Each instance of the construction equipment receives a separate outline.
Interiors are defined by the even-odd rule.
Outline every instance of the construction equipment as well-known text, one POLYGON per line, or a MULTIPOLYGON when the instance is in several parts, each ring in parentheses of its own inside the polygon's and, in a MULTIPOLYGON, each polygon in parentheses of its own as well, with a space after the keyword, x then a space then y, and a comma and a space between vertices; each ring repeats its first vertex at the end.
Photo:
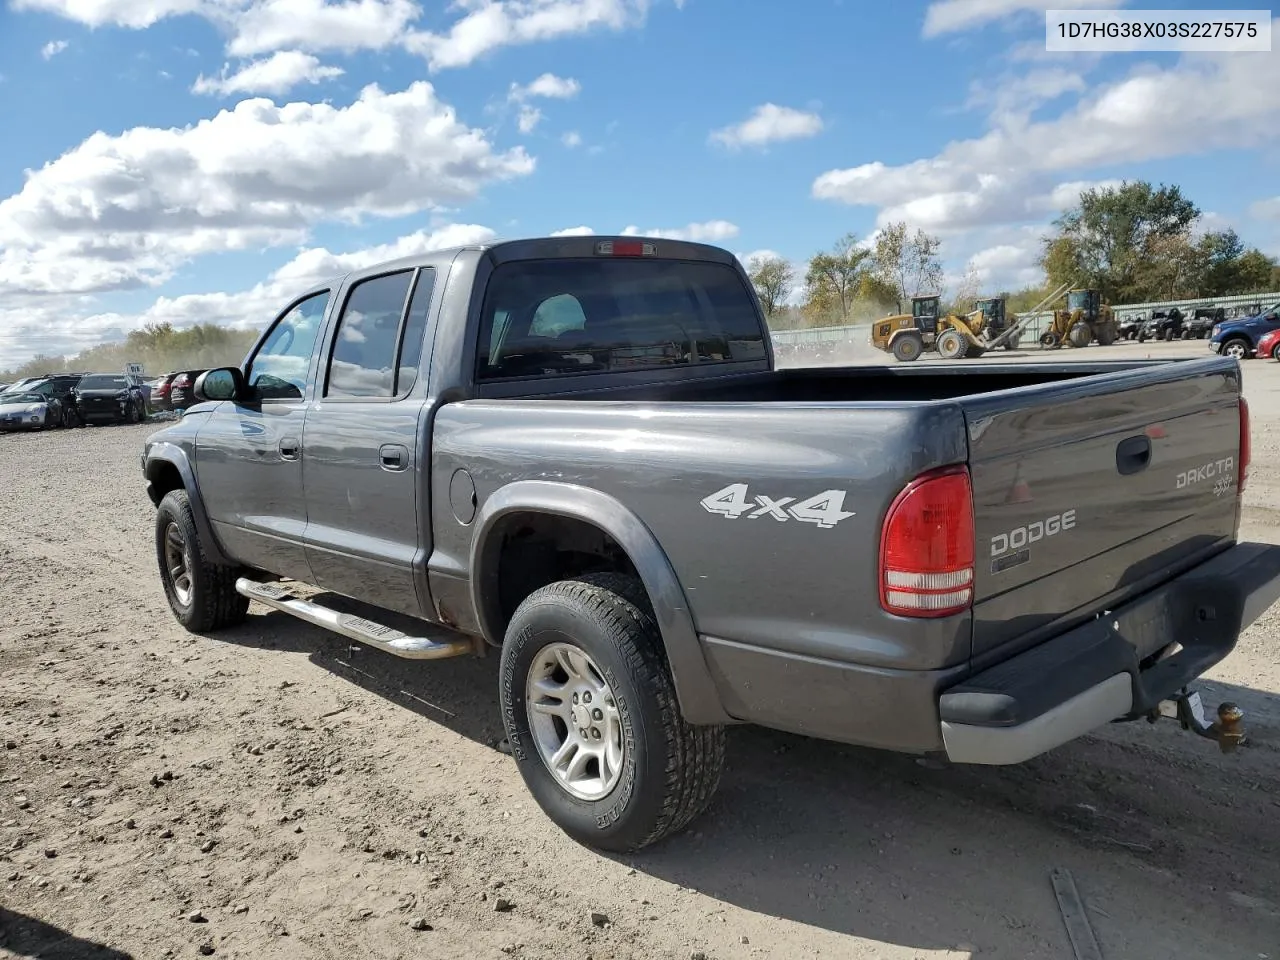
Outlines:
POLYGON ((1085 347, 1095 340, 1102 346, 1109 346, 1118 339, 1119 329, 1110 305, 1103 303, 1098 290, 1077 288, 1068 292, 1066 310, 1054 311, 1051 325, 1040 336, 1040 346, 1050 349, 1056 349, 1064 346, 1085 347))
POLYGON ((924 351, 935 348, 938 333, 940 297, 936 295, 912 296, 912 312, 908 314, 895 314, 875 321, 872 326, 871 342, 876 348, 893 354, 898 361, 916 361, 924 351))
POLYGON ((963 315, 951 314, 938 321, 939 331, 936 343, 937 352, 944 359, 951 360, 980 357, 997 343, 1007 350, 1016 349, 1020 342, 1022 329, 1006 321, 1006 299, 997 297, 978 300, 973 311, 963 315))

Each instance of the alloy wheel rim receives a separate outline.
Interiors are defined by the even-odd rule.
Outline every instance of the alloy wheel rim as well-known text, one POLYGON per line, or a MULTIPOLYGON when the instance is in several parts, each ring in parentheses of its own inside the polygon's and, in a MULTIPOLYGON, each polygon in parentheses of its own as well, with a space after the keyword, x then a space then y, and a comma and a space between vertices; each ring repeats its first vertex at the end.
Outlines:
POLYGON ((178 601, 184 606, 190 603, 192 589, 189 556, 185 539, 179 526, 174 522, 170 522, 165 529, 165 563, 169 578, 178 601))
POLYGON ((626 749, 622 734, 622 725, 614 694, 597 665, 585 651, 571 643, 557 642, 545 646, 537 655, 528 672, 526 688, 526 703, 531 734, 540 758, 561 788, 577 799, 595 801, 602 799, 617 786, 626 760, 626 749))

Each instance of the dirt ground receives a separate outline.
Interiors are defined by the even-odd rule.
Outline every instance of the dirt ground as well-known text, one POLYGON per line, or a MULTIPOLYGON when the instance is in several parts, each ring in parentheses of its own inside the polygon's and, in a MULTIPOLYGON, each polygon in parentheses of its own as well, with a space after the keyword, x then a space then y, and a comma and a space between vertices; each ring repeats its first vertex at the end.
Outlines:
MULTIPOLYGON (((1114 726, 1013 769, 927 768, 910 759, 743 727, 731 731, 727 772, 714 807, 690 831, 633 858, 613 859, 575 845, 550 825, 528 797, 510 758, 497 749, 496 657, 414 666, 365 649, 255 605, 248 625, 215 637, 187 636, 168 613, 155 568, 151 508, 140 483, 138 456, 146 425, 0 438, 0 956, 58 958, 188 957, 289 958, 676 958, 1070 958, 1072 953, 1049 879, 1054 867, 1072 871, 1106 958, 1280 958, 1280 607, 1255 624, 1205 686, 1210 705, 1229 697, 1243 706, 1256 745, 1231 757, 1169 723, 1114 726)), ((1244 374, 1254 422, 1254 467, 1246 494, 1245 537, 1280 543, 1280 364, 1250 360, 1244 374)), ((1203 343, 1109 347, 1108 357, 1203 355, 1203 343)))

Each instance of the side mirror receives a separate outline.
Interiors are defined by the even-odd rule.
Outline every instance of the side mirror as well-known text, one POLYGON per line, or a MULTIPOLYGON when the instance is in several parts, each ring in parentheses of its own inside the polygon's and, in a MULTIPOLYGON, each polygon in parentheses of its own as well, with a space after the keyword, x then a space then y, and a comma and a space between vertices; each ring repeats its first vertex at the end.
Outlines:
POLYGON ((193 393, 197 401, 219 401, 241 399, 245 394, 245 383, 242 370, 232 367, 210 369, 198 376, 193 387, 193 393))

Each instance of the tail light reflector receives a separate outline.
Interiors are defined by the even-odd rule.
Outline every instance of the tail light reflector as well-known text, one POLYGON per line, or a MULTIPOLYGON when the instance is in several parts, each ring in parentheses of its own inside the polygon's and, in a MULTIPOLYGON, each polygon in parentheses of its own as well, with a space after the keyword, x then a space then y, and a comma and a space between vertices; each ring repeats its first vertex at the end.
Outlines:
POLYGON ((1239 400, 1239 432, 1238 481, 1237 486, 1238 494, 1243 492, 1246 484, 1248 471, 1251 459, 1251 437, 1249 408, 1246 400, 1242 396, 1239 400))
POLYGON ((972 606, 975 559, 975 535, 972 488, 968 467, 960 466, 927 472, 909 483, 890 505, 882 530, 879 567, 881 608, 900 616, 935 618, 962 612, 972 606))

